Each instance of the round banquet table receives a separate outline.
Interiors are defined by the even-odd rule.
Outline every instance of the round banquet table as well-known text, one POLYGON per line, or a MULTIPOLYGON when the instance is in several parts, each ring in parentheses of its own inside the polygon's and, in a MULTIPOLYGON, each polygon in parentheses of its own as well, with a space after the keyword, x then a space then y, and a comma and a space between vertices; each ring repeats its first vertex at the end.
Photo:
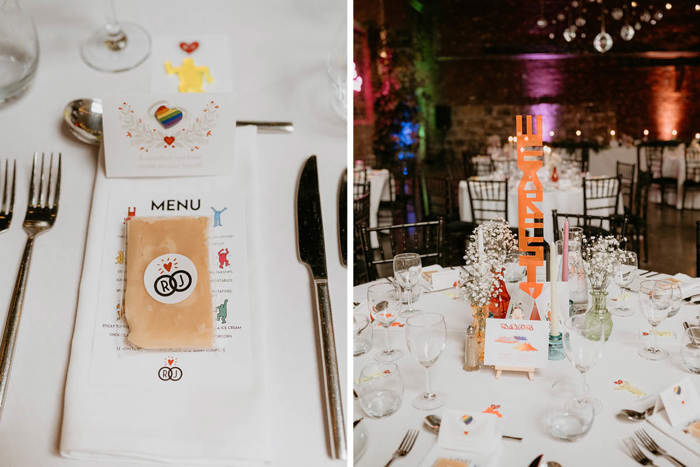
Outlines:
MULTIPOLYGON (((598 465, 637 465, 622 449, 622 439, 633 435, 634 430, 643 428, 663 447, 688 466, 700 464, 700 458, 646 422, 628 422, 619 420, 614 414, 621 408, 643 408, 652 403, 652 396, 639 400, 628 391, 615 391, 613 381, 624 379, 651 395, 688 376, 700 391, 700 378, 682 369, 679 353, 679 340, 659 337, 659 343, 671 354, 667 360, 654 362, 642 359, 637 353, 642 344, 639 337, 649 326, 639 312, 626 318, 614 317, 613 333, 605 346, 603 359, 589 371, 588 380, 593 395, 602 401, 602 410, 596 414, 591 431, 576 442, 561 441, 549 435, 544 422, 553 382, 562 377, 581 378, 568 360, 550 361, 547 366, 536 371, 534 381, 529 381, 525 374, 504 372, 497 381, 492 369, 484 368, 470 373, 462 369, 465 328, 471 323, 471 312, 455 288, 445 291, 424 293, 416 304, 419 310, 443 313, 447 324, 447 344, 436 364, 431 369, 431 387, 444 396, 446 403, 442 408, 431 411, 415 410, 410 401, 425 388, 425 371, 407 350, 403 328, 396 326, 390 329, 392 345, 405 353, 397 362, 405 386, 401 406, 396 413, 382 419, 372 419, 364 415, 356 399, 354 419, 364 417, 362 423, 369 434, 365 454, 355 464, 361 467, 374 467, 387 462, 408 429, 418 429, 420 433, 413 449, 407 456, 396 461, 395 466, 418 466, 436 443, 438 437, 423 427, 423 418, 430 413, 439 413, 444 409, 482 410, 492 404, 501 404, 502 433, 523 437, 523 442, 503 440, 501 452, 489 465, 508 466, 526 466, 539 454, 544 454, 542 465, 548 460, 558 462, 566 467, 598 465)), ((695 319, 699 307, 684 305, 676 316, 661 323, 658 330, 671 330, 679 337, 682 321, 695 319)), ((354 358, 354 378, 384 344, 384 329, 375 328, 373 347, 368 353, 354 358)), ((369 283, 353 288, 354 301, 361 303, 355 308, 355 313, 367 314, 366 293, 369 283)), ((651 456, 658 466, 672 465, 663 458, 651 456)))
MULTIPOLYGON (((255 225, 252 231, 264 250, 249 261, 262 271, 269 286, 261 298, 260 312, 268 317, 266 331, 269 397, 271 465, 337 466, 345 464, 328 456, 313 307, 308 269, 297 258, 294 198, 299 171, 308 155, 317 154, 330 290, 341 379, 345 384, 347 269, 340 265, 336 221, 338 183, 346 166, 346 123, 332 108, 333 92, 327 72, 328 57, 337 38, 345 38, 347 5, 344 1, 280 0, 241 3, 218 0, 208 2, 119 0, 116 5, 118 19, 142 24, 152 35, 230 34, 231 54, 220 59, 232 61, 236 118, 248 120, 293 121, 294 134, 258 136, 258 164, 250 198, 255 225)), ((0 467, 53 466, 82 467, 140 465, 150 466, 154 463, 118 460, 98 462, 59 458, 58 451, 66 379, 98 149, 76 141, 62 125, 63 106, 70 100, 82 97, 99 97, 109 93, 150 93, 152 58, 133 70, 120 73, 101 73, 90 68, 80 59, 79 46, 93 30, 104 24, 104 2, 77 0, 58 2, 28 0, 20 2, 35 21, 41 49, 37 74, 28 92, 0 109, 0 122, 4 130, 2 156, 17 158, 17 197, 12 227, 0 235, 0 326, 4 322, 26 235, 21 229, 33 151, 62 151, 63 159, 61 205, 54 228, 36 239, 6 403, 0 415, 0 467)), ((233 396, 223 394, 220 403, 233 396)), ((183 462, 178 467, 193 466, 183 462)))

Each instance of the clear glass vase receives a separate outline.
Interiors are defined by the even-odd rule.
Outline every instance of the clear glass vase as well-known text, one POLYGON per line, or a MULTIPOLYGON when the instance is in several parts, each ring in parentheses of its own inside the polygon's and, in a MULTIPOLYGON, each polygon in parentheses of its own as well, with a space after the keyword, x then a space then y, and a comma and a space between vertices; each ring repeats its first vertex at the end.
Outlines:
POLYGON ((568 265, 568 282, 570 297, 573 302, 573 306, 575 313, 580 313, 585 311, 588 303, 588 287, 587 280, 582 253, 583 229, 578 227, 573 227, 569 229, 568 250, 569 254, 568 265))
POLYGON ((17 0, 0 0, 0 103, 20 94, 28 87, 36 71, 39 53, 39 43, 35 27, 31 17, 22 10, 17 0))
POLYGON ((482 306, 471 304, 473 321, 472 324, 475 334, 478 348, 479 364, 482 365, 484 360, 485 334, 485 322, 489 315, 489 304, 484 305, 482 306))
MULTIPOLYGON (((613 324, 612 317, 607 308, 607 293, 605 289, 592 289, 590 293, 592 299, 592 303, 585 316, 585 324, 587 328, 590 323, 591 329, 601 329, 597 325, 598 322, 602 322, 605 335, 605 340, 607 341, 612 331, 613 324), (592 326, 595 322, 596 326, 592 326)), ((597 336, 589 336, 593 339, 599 339, 599 335, 597 336)), ((595 331, 599 334, 601 331, 595 331)))

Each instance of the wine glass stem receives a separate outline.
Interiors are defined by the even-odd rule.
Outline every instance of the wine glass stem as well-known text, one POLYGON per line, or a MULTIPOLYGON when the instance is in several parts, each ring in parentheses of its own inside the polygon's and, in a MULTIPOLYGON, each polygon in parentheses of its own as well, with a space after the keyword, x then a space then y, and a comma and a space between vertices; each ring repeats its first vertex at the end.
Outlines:
POLYGON ((385 339, 385 353, 389 354, 393 351, 392 350, 390 339, 390 325, 386 326, 385 339))
POLYGON ((582 393, 585 397, 588 393, 589 389, 587 381, 586 373, 585 372, 581 372, 582 380, 582 393))
POLYGON ((652 327, 651 332, 651 350, 655 352, 657 348, 656 330, 656 326, 655 324, 651 324, 652 327))
POLYGON ((413 309, 413 298, 412 287, 408 286, 407 288, 408 292, 408 311, 412 311, 413 309))
POLYGON ((432 395, 431 385, 430 376, 430 369, 429 367, 425 367, 426 379, 426 397, 428 397, 432 395))
POLYGON ((105 8, 105 20, 106 18, 105 28, 109 36, 118 36, 121 32, 121 28, 117 20, 114 5, 114 0, 104 0, 105 8))

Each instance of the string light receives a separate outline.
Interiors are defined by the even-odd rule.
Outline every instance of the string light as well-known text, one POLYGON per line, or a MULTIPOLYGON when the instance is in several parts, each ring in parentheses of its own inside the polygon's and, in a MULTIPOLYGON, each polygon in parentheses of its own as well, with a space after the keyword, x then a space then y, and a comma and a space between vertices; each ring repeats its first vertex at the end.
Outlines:
POLYGON ((550 130, 549 132, 549 136, 552 137, 554 136, 555 132, 550 130))
POLYGON ((610 134, 611 136, 615 136, 616 133, 615 130, 610 130, 610 134))
POLYGON ((678 132, 676 131, 678 130, 674 129, 672 131, 672 135, 675 136, 676 136, 678 132))
POLYGON ((638 5, 636 1, 632 1, 631 3, 631 7, 634 8, 636 8, 638 5))
POLYGON ((649 135, 649 131, 648 129, 644 129, 643 132, 644 136, 648 136, 649 135))
POLYGON ((695 4, 694 9, 696 12, 700 11, 700 4, 695 4))
POLYGON ((665 7, 667 10, 671 10, 672 9, 672 5, 671 3, 667 3, 666 2, 665 7))
POLYGON ((700 140, 700 133, 696 133, 695 136, 696 139, 700 140))
POLYGON ((581 130, 576 130, 576 136, 581 136, 582 133, 581 130))

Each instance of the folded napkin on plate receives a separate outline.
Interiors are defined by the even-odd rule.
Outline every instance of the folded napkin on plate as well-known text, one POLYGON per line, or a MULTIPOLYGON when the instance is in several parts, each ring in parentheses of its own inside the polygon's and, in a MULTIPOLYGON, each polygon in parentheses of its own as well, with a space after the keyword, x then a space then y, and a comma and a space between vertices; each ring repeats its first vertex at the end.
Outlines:
POLYGON ((104 161, 102 155, 96 177, 66 389, 60 452, 63 457, 86 459, 129 459, 176 463, 220 464, 240 466, 265 465, 268 454, 265 371, 264 318, 261 313, 255 313, 257 274, 254 263, 246 259, 256 253, 248 215, 247 183, 256 149, 254 127, 237 129, 234 170, 231 176, 148 179, 107 179, 104 175, 104 161), (173 215, 213 215, 209 233, 209 264, 216 331, 215 347, 202 351, 151 351, 133 349, 127 345, 124 337, 128 330, 121 314, 124 277, 124 224, 133 216, 173 215))
POLYGON ((443 413, 438 440, 438 445, 443 449, 460 451, 477 455, 482 454, 487 454, 496 450, 500 442, 494 417, 479 411, 447 410, 443 413))
POLYGON ((679 428, 675 428, 671 425, 664 409, 655 413, 655 414, 647 418, 647 420, 650 424, 698 456, 700 456, 700 438, 697 437, 690 433, 687 433, 683 430, 679 428))
POLYGON ((683 299, 699 294, 700 294, 700 278, 694 278, 682 273, 677 273, 672 277, 680 281, 681 293, 683 299))

